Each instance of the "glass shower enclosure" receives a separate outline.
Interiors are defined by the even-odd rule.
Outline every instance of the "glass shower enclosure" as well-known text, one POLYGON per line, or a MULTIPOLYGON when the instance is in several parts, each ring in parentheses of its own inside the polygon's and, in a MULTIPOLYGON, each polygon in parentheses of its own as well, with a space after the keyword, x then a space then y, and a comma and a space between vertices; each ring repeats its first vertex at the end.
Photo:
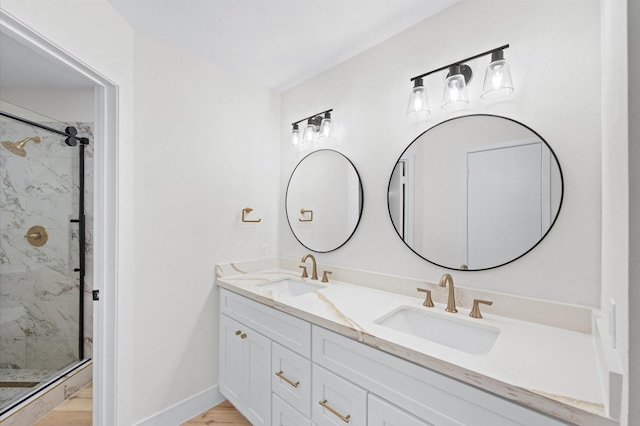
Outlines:
POLYGON ((80 135, 75 127, 49 119, 27 114, 19 116, 12 112, 0 111, 0 358, 0 413, 8 411, 38 391, 47 387, 63 374, 88 361, 89 356, 83 334, 85 318, 84 276, 86 272, 85 255, 85 150, 89 142, 82 127, 80 135))

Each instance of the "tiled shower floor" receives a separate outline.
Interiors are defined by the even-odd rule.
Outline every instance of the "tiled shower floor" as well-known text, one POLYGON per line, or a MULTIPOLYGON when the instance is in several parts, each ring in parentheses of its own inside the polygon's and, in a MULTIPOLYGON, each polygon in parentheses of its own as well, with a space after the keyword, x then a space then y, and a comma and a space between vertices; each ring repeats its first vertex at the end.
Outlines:
POLYGON ((36 387, 50 379, 60 372, 60 370, 24 369, 0 369, 0 411, 4 410, 8 406, 10 402, 29 393, 36 387))

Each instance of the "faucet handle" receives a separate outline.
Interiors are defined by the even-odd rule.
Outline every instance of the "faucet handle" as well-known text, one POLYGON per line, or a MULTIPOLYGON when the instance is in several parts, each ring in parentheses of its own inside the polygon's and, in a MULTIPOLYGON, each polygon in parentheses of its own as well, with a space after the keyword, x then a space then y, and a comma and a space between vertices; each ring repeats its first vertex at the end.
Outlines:
POLYGON ((472 309, 469 315, 470 316, 474 318, 482 318, 482 315, 480 311, 479 306, 480 303, 488 305, 492 305, 494 303, 491 301, 476 299, 474 299, 472 309))
POLYGON ((431 295, 431 290, 424 289, 420 288, 417 288, 417 291, 426 293, 426 297, 424 302, 423 303, 424 306, 427 307, 434 307, 434 306, 431 295))
POLYGON ((298 267, 301 268, 303 272, 302 273, 301 277, 304 278, 308 278, 308 274, 306 266, 301 265, 301 266, 298 267))
POLYGON ((330 282, 329 281, 327 274, 332 274, 332 272, 330 271, 325 270, 324 272, 323 270, 323 275, 321 281, 321 282, 326 283, 330 282))

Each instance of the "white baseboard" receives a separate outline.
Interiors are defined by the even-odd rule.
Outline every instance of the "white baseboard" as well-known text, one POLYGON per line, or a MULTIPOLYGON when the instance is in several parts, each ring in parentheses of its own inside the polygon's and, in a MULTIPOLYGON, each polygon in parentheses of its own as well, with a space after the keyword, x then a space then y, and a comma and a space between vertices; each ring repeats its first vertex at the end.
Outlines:
POLYGON ((226 399, 219 391, 219 386, 216 385, 180 402, 173 405, 158 413, 153 415, 138 423, 137 426, 155 426, 178 425, 191 419, 201 413, 222 402, 226 399))

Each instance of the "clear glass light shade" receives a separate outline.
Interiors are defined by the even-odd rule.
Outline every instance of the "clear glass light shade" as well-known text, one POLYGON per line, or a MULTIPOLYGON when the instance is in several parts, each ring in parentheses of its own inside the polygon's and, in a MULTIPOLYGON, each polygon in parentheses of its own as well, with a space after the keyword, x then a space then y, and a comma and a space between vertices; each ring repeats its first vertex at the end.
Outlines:
POLYGON ((429 105, 426 89, 422 83, 422 79, 417 79, 413 88, 411 92, 406 114, 408 116, 418 115, 423 114, 430 114, 430 110, 429 105))
POLYGON ((469 103, 466 84, 464 76, 461 74, 453 74, 446 78, 442 104, 441 107, 446 110, 456 109, 465 107, 469 103))
POLYGON ((514 90, 508 63, 503 59, 497 59, 499 60, 492 61, 487 68, 484 81, 483 90, 481 98, 485 99, 489 99, 509 94, 514 90))
POLYGON ((307 125, 306 125, 303 137, 303 142, 311 142, 315 141, 317 137, 316 126, 310 121, 308 121, 307 125))
POLYGON ((328 138, 331 136, 332 124, 332 120, 329 116, 329 118, 326 117, 322 119, 322 120, 319 131, 319 135, 317 135, 321 138, 328 138))
POLYGON ((300 132, 298 127, 296 123, 293 128, 291 137, 291 141, 292 145, 297 146, 299 145, 300 141, 300 132))

